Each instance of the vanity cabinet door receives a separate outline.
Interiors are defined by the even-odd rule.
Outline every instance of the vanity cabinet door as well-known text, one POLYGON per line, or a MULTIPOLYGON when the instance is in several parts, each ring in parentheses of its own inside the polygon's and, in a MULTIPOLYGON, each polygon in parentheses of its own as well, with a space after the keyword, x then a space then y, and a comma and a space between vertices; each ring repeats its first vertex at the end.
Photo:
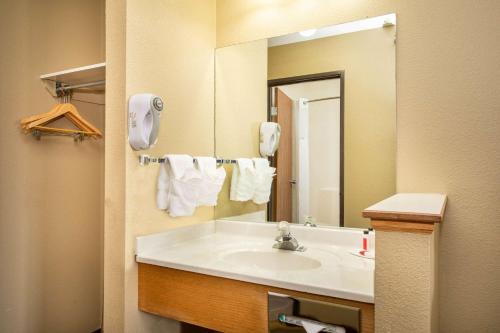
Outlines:
POLYGON ((145 264, 139 264, 139 309, 147 312, 218 331, 232 333, 267 332, 267 293, 263 293, 262 286, 234 280, 145 264))

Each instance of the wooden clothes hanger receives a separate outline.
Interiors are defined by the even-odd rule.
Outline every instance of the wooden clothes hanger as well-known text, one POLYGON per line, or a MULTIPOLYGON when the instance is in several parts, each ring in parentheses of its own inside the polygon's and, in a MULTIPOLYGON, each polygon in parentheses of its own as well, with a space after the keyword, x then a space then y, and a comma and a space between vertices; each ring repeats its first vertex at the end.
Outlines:
POLYGON ((93 125, 82 117, 74 105, 70 103, 68 98, 66 103, 60 103, 53 107, 50 111, 40 114, 28 117, 21 120, 21 126, 27 133, 36 130, 44 132, 57 133, 66 135, 71 134, 87 135, 93 138, 102 138, 102 133, 93 125), (65 129, 44 126, 47 124, 60 118, 65 117, 75 125, 79 130, 65 129))
POLYGON ((41 114, 35 115, 25 118, 21 120, 21 127, 26 130, 28 129, 27 126, 28 124, 32 122, 51 115, 59 109, 61 105, 62 104, 58 103, 49 111, 41 114))

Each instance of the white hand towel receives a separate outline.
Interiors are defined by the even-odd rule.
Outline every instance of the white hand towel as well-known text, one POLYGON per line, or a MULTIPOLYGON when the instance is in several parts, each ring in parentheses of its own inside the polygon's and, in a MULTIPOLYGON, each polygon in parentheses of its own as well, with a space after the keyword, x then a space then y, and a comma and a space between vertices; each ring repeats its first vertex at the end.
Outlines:
POLYGON ((253 162, 255 166, 255 185, 254 194, 252 199, 254 203, 259 204, 263 204, 269 202, 270 198, 271 190, 272 186, 273 178, 275 174, 275 168, 269 166, 269 161, 264 158, 253 158, 253 162))
POLYGON ((158 181, 157 204, 158 208, 167 210, 172 217, 185 216, 192 216, 197 205, 198 191, 202 178, 199 171, 194 168, 193 159, 190 155, 165 155, 167 161, 161 166, 158 181))
POLYGON ((270 164, 269 165, 269 160, 266 158, 252 158, 253 163, 256 170, 264 170, 268 168, 270 164))
POLYGON ((209 157, 197 156, 194 158, 195 160, 198 168, 202 174, 211 174, 215 173, 216 167, 216 162, 217 164, 216 158, 212 157, 209 157))
POLYGON ((198 198, 197 205, 213 206, 217 206, 217 201, 218 195, 221 189, 224 182, 226 176, 226 172, 223 167, 217 168, 216 163, 216 159, 212 157, 195 157, 197 167, 201 174, 202 180, 198 193, 198 198))
POLYGON ((186 216, 190 216, 194 214, 195 209, 197 206, 198 192, 202 179, 200 172, 194 168, 193 157, 186 155, 167 155, 168 163, 169 163, 173 178, 171 182, 172 188, 170 192, 169 215, 173 217, 186 216))
POLYGON ((175 179, 180 179, 185 175, 186 171, 191 170, 189 169, 194 169, 193 161, 193 157, 189 155, 175 155, 171 154, 173 155, 166 155, 169 164, 175 179))
POLYGON ((274 156, 274 154, 278 148, 280 139, 281 129, 279 124, 274 122, 262 122, 260 126, 260 153, 262 157, 274 156))
POLYGON ((230 196, 230 200, 235 201, 247 201, 252 199, 255 187, 255 182, 254 178, 255 174, 255 169, 252 160, 247 158, 240 158, 234 166, 233 171, 231 183, 230 196))

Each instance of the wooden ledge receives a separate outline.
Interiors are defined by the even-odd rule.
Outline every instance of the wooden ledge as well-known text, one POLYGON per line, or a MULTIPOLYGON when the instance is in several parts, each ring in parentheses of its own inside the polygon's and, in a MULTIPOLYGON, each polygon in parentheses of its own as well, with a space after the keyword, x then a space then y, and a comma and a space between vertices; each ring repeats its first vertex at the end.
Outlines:
POLYGON ((445 210, 447 198, 445 194, 427 193, 399 193, 375 204, 364 210, 362 214, 363 216, 371 219, 372 226, 375 230, 394 231, 412 232, 419 233, 431 233, 434 229, 434 224, 442 222, 445 210))
POLYGON ((414 233, 431 234, 434 230, 434 223, 404 222, 406 221, 386 221, 372 220, 371 223, 372 226, 375 230, 390 231, 409 232, 414 233))

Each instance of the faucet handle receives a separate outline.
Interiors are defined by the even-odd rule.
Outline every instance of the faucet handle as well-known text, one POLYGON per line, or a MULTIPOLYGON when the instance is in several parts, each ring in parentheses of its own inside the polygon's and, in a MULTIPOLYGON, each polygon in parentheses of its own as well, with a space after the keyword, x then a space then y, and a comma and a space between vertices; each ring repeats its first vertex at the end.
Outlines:
POLYGON ((277 227, 279 232, 283 235, 289 234, 290 232, 290 227, 288 222, 286 221, 282 221, 278 223, 277 227))

